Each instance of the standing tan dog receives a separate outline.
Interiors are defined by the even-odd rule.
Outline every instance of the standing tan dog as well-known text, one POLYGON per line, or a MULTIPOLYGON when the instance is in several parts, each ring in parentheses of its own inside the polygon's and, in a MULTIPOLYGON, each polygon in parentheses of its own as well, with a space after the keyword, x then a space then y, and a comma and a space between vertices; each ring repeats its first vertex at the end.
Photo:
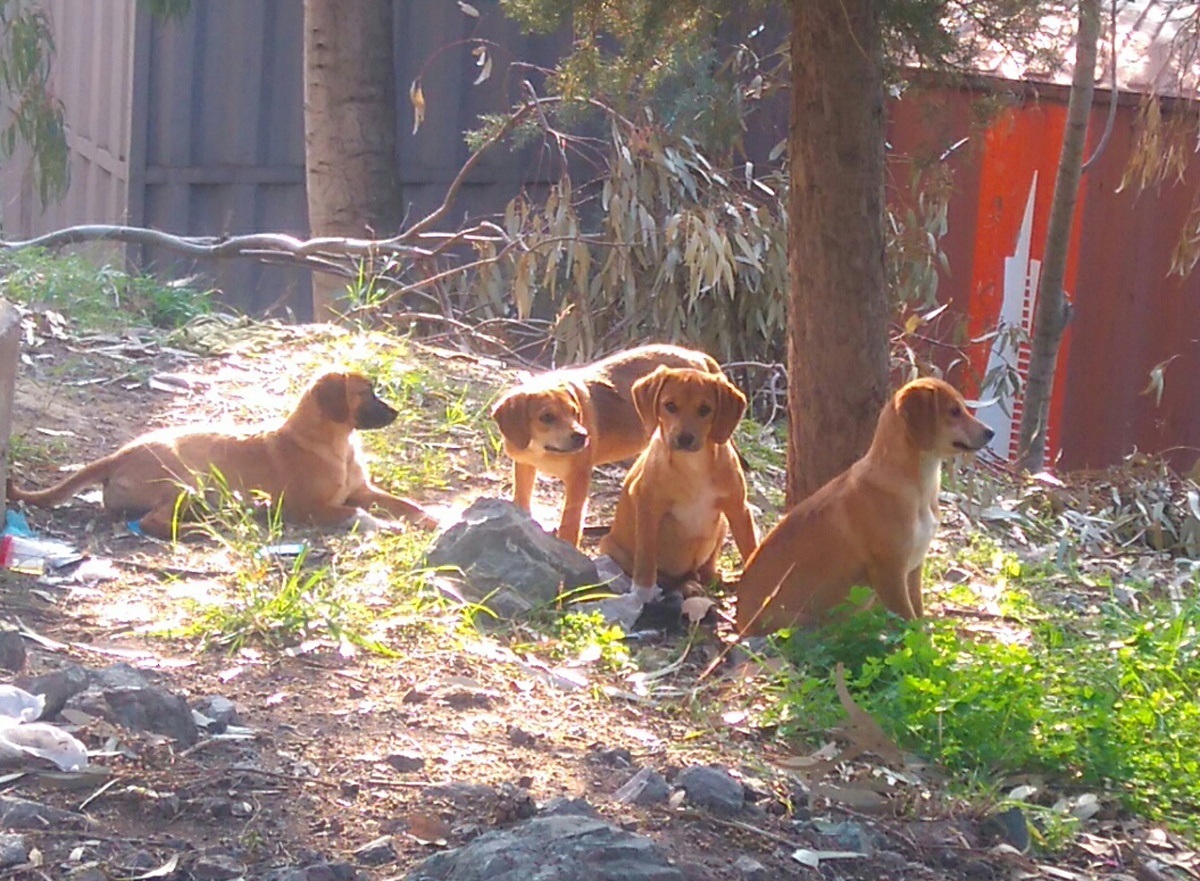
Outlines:
POLYGON ((303 394, 295 409, 280 427, 269 429, 168 428, 142 435, 113 453, 87 465, 49 489, 40 492, 9 489, 10 498, 41 506, 54 505, 89 485, 102 484, 105 508, 139 518, 139 527, 148 534, 170 539, 182 498, 216 473, 232 492, 260 491, 279 503, 287 521, 316 525, 380 525, 366 511, 374 507, 429 528, 437 523, 414 502, 388 494, 372 484, 361 462, 355 430, 381 428, 393 422, 398 413, 375 395, 370 380, 358 373, 330 372, 318 377, 303 394))
POLYGON ((500 429, 506 451, 513 460, 513 502, 528 511, 538 470, 564 481, 565 500, 557 537, 574 545, 579 544, 593 466, 635 457, 646 446, 650 434, 636 411, 631 390, 634 383, 660 366, 691 368, 714 374, 722 373, 715 359, 703 353, 674 346, 657 344, 639 347, 584 366, 553 371, 533 378, 503 394, 491 412, 500 429))
POLYGON ((610 555, 633 580, 633 595, 643 603, 653 598, 659 577, 668 585, 693 576, 706 583, 715 575, 716 564, 728 527, 745 561, 758 545, 755 524, 746 500, 746 485, 738 455, 730 439, 746 408, 746 397, 722 375, 687 369, 660 367, 632 387, 635 406, 652 439, 625 477, 612 528, 600 543, 600 551, 610 555))
POLYGON ((872 444, 865 456, 790 511, 764 539, 751 559, 737 588, 739 633, 762 633, 796 623, 811 622, 847 598, 852 585, 872 587, 887 609, 908 620, 923 616, 921 585, 923 564, 939 519, 938 507, 941 461, 962 452, 979 450, 992 439, 994 431, 970 414, 960 393, 942 380, 926 378, 911 382, 899 390, 881 412, 872 444))

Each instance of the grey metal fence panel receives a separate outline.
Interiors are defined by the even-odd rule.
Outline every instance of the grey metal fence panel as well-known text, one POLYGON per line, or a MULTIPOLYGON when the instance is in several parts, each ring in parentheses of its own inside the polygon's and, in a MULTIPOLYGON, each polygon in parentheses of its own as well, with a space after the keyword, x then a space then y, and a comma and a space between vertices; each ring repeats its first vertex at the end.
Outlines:
MULTIPOLYGON (((268 230, 306 236, 307 216, 304 189, 302 62, 302 5, 296 0, 203 0, 184 19, 149 21, 145 47, 145 181, 140 196, 142 225, 191 235, 231 235, 268 230)), ((182 261, 163 249, 147 248, 138 257, 143 266, 176 273, 200 270, 232 306, 252 312, 291 309, 301 318, 309 316, 310 283, 306 272, 244 260, 209 262, 182 261)))
MULTIPOLYGON (((29 237, 75 223, 118 223, 126 220, 129 167, 129 91, 134 53, 135 0, 94 0, 85 4, 68 0, 46 0, 44 7, 51 20, 57 49, 52 72, 52 88, 64 102, 72 181, 65 198, 43 207, 37 195, 31 154, 23 148, 0 170, 0 193, 4 233, 8 237, 29 237)), ((106 249, 119 255, 120 248, 106 249)))

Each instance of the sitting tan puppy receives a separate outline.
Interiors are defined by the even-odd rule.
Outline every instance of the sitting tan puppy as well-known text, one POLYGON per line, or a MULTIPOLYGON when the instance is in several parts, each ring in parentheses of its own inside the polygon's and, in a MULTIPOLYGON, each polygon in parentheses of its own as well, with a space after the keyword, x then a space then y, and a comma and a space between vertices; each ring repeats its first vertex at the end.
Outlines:
POLYGON ((370 380, 358 373, 333 372, 320 376, 302 395, 294 411, 281 426, 269 429, 250 427, 230 431, 213 428, 165 428, 138 437, 115 452, 84 467, 51 488, 41 491, 22 491, 10 486, 9 498, 41 506, 55 505, 87 486, 101 483, 105 508, 139 518, 139 527, 149 535, 171 538, 181 499, 216 472, 232 492, 260 491, 280 503, 284 520, 321 526, 380 525, 366 510, 374 508, 429 528, 437 523, 414 502, 391 495, 372 484, 361 462, 355 430, 381 428, 393 422, 398 413, 375 395, 370 380))
POLYGON ((705 583, 715 576, 717 560, 729 527, 743 559, 748 558, 758 544, 755 524, 747 503, 745 481, 738 454, 729 440, 746 407, 746 397, 722 375, 687 369, 660 367, 632 387, 634 402, 651 440, 625 477, 612 528, 600 543, 600 551, 610 555, 633 580, 633 595, 640 604, 654 598, 659 579, 670 586, 692 576, 705 583))
POLYGON ((513 503, 529 511, 538 470, 559 478, 565 484, 565 500, 557 537, 574 545, 579 544, 593 466, 635 457, 646 445, 650 435, 635 409, 631 390, 634 383, 660 366, 686 367, 720 375, 718 362, 706 354, 674 346, 657 344, 644 346, 616 354, 589 365, 552 371, 531 379, 504 394, 491 411, 503 437, 505 450, 513 460, 513 503))
POLYGON ((862 459, 792 509, 765 538, 747 564, 737 589, 739 633, 759 634, 796 623, 809 623, 848 598, 852 585, 869 585, 889 610, 908 620, 923 616, 921 585, 923 564, 939 519, 938 504, 941 461, 963 451, 976 451, 987 444, 995 432, 970 414, 960 393, 942 380, 925 378, 904 385, 882 409, 871 447, 862 459))

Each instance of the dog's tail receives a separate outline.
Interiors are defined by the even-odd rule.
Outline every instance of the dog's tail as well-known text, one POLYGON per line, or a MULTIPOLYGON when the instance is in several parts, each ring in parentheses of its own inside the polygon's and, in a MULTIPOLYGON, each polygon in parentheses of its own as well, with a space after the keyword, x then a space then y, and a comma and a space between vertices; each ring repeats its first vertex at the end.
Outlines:
POLYGON ((18 489, 9 478, 6 489, 8 499, 28 503, 39 506, 50 506, 68 498, 84 487, 104 482, 109 475, 114 457, 110 455, 97 460, 83 467, 53 486, 41 491, 26 491, 18 489))

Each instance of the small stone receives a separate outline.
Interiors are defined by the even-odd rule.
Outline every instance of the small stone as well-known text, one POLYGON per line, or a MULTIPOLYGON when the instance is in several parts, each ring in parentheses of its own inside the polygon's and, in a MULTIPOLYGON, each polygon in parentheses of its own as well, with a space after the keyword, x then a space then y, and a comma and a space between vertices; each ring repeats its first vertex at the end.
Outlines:
POLYGON ((87 819, 84 815, 16 797, 0 796, 0 828, 10 830, 42 830, 48 828, 77 828, 87 824, 87 819))
POLYGON ((244 876, 247 867, 232 856, 225 854, 200 854, 193 863, 191 869, 191 877, 197 881, 230 881, 244 876))
POLYGON ((740 881, 768 881, 770 876, 768 870, 762 863, 747 855, 742 855, 735 860, 732 867, 740 881))
POLYGON ((636 773, 614 793, 614 800, 624 804, 632 804, 644 806, 665 802, 670 794, 670 787, 664 777, 653 768, 643 768, 636 773))
POLYGON ((16 683, 30 693, 42 695, 46 701, 41 719, 46 720, 54 719, 71 698, 88 688, 91 681, 91 671, 79 665, 72 665, 56 671, 27 679, 18 679, 16 683))
POLYGON ((148 731, 174 738, 181 746, 187 747, 195 744, 199 736, 191 710, 184 698, 159 688, 129 686, 105 689, 103 696, 110 709, 110 715, 113 721, 135 731, 148 731))
POLYGON ((205 716, 212 720, 225 726, 242 724, 237 708, 233 701, 220 696, 209 696, 198 703, 195 708, 205 716))
POLYGON ((617 768, 632 768, 634 764, 632 753, 627 749, 618 747, 610 749, 596 749, 589 753, 588 757, 591 761, 617 768))
POLYGON ((8 833, 0 833, 0 869, 24 863, 28 860, 28 847, 25 837, 21 835, 8 833))
POLYGON ((1015 805, 1005 810, 990 815, 981 820, 980 833, 985 840, 992 842, 1004 842, 1023 852, 1027 851, 1031 843, 1031 838, 1026 818, 1020 807, 1015 805))
POLYGON ((741 810, 744 803, 744 791, 741 783, 732 777, 725 769, 717 767, 695 766, 686 769, 675 778, 675 785, 686 792, 689 801, 720 814, 732 814, 741 810))
POLYGON ((23 669, 26 661, 26 650, 24 639, 16 629, 5 627, 0 630, 0 668, 15 673, 23 669))
POLYGON ((392 768, 401 773, 411 773, 420 771, 424 768, 426 763, 424 757, 419 754, 406 752, 402 753, 394 753, 387 756, 385 760, 392 768))
POLYGON ((331 863, 323 862, 300 868, 289 868, 276 871, 268 874, 263 881, 355 881, 358 877, 358 872, 352 864, 344 862, 331 863))
POLYGON ((485 784, 477 784, 458 782, 454 782, 435 786, 427 787, 424 791, 427 798, 436 798, 445 799, 460 807, 484 804, 493 804, 498 796, 496 790, 485 784))
POLYGON ((537 747, 540 743, 539 739, 536 735, 531 734, 516 726, 510 724, 507 728, 507 735, 509 742, 515 746, 532 748, 537 747))
POLYGON ((357 861, 361 864, 369 866, 378 866, 387 864, 396 861, 397 855, 390 836, 383 836, 356 849, 354 855, 357 861))

